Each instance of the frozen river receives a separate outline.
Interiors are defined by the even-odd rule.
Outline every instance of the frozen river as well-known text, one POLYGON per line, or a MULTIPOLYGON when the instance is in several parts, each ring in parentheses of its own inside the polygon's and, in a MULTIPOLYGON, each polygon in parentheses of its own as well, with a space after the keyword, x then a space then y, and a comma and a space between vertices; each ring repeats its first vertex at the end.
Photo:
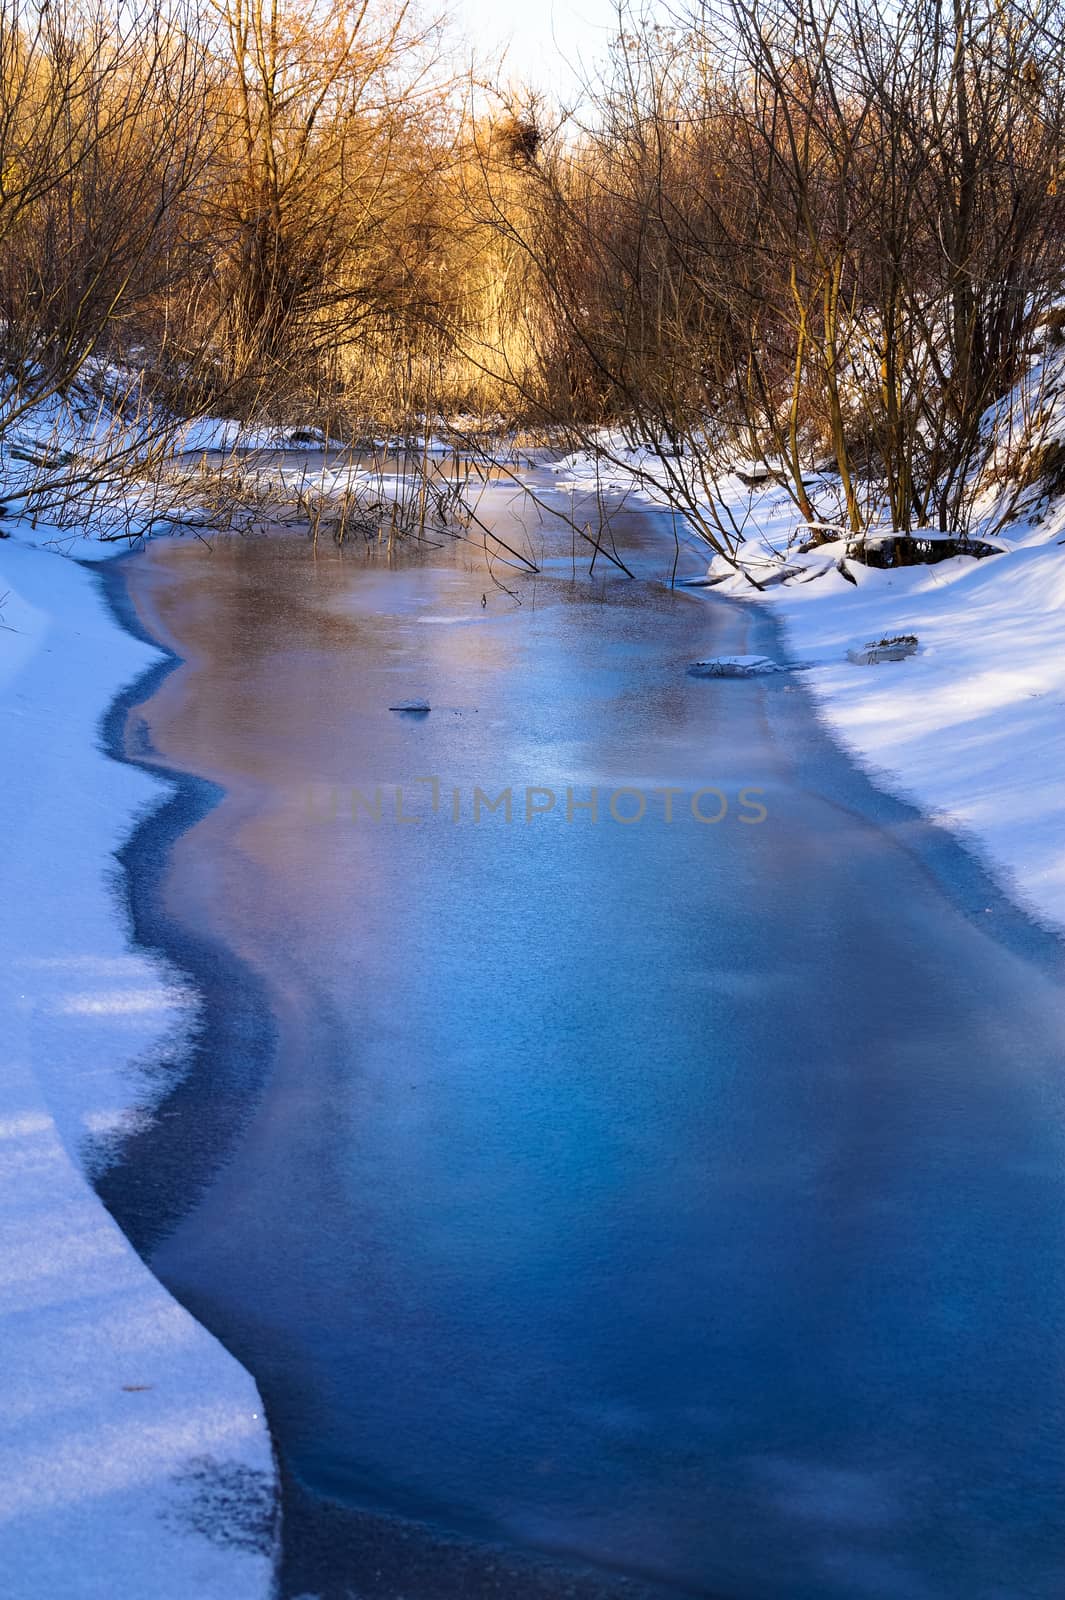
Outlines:
POLYGON ((738 683, 695 680, 684 668, 708 653, 781 649, 758 610, 668 587, 673 543, 649 518, 622 517, 615 531, 633 580, 609 566, 501 485, 488 490, 479 514, 541 565, 539 577, 497 567, 516 599, 499 590, 469 543, 386 558, 282 537, 159 544, 122 565, 141 623, 184 659, 128 712, 130 756, 205 779, 225 793, 210 811, 189 787, 130 846, 139 933, 187 965, 205 991, 204 1031, 187 1074, 104 1191, 169 1288, 240 1357, 258 1380, 289 1482, 285 1595, 446 1597, 668 1592, 733 1600, 1058 1600, 1065 1591, 1065 1135, 1062 989, 1052 955, 958 849, 855 772, 818 727, 800 675, 738 683), (433 706, 421 717, 389 710, 414 697, 433 706))

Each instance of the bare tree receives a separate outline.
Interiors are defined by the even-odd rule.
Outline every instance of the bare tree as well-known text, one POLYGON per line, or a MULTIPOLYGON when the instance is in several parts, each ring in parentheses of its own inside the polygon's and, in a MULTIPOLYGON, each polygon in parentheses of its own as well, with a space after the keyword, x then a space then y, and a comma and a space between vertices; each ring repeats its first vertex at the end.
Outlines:
POLYGON ((204 63, 192 16, 173 9, 85 13, 58 0, 39 8, 17 0, 0 0, 0 338, 3 366, 0 376, 0 428, 9 428, 22 415, 68 385, 90 356, 132 319, 156 306, 180 273, 177 246, 186 202, 202 173, 206 156, 204 63))
POLYGON ((730 457, 749 452, 789 490, 803 519, 817 521, 830 478, 839 486, 839 515, 854 534, 887 515, 898 530, 929 524, 965 529, 987 445, 985 414, 1025 368, 1045 309, 1061 288, 1062 29, 1057 0, 1025 7, 982 0, 908 0, 885 15, 866 0, 715 0, 677 15, 673 29, 642 27, 622 35, 587 129, 540 146, 528 161, 519 205, 509 185, 488 183, 485 222, 522 251, 537 288, 533 304, 516 310, 534 328, 539 364, 507 373, 524 410, 579 424, 586 447, 604 449, 598 425, 607 421, 651 449, 655 481, 712 546, 730 555, 737 541, 717 485, 730 457))

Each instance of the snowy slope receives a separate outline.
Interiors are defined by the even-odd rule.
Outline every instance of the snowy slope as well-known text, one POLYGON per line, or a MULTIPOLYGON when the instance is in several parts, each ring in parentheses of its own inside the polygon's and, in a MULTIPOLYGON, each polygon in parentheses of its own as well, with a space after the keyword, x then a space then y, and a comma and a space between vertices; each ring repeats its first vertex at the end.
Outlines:
POLYGON ((148 1095, 134 1063, 187 1018, 192 1001, 170 975, 129 949, 122 905, 110 880, 113 852, 160 789, 142 774, 108 760, 98 747, 98 724, 111 697, 156 658, 114 624, 90 573, 68 558, 12 539, 0 542, 0 829, 0 908, 5 930, 0 986, 0 1237, 0 1369, 4 1376, 3 1426, 0 1430, 0 1591, 7 1600, 142 1600, 248 1600, 271 1593, 275 1469, 257 1392, 251 1378, 155 1281, 100 1204, 85 1177, 84 1155, 148 1095))

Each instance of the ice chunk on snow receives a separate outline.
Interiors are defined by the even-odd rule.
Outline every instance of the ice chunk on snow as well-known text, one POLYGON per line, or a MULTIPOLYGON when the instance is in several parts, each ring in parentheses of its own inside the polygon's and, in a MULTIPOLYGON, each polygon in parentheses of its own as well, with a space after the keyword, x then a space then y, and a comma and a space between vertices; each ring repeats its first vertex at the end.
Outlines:
POLYGON ((733 655, 705 659, 692 663, 688 670, 691 675, 703 677, 718 677, 743 678, 785 671, 785 667, 763 655, 733 655))
POLYGON ((917 653, 918 641, 915 635, 901 635, 868 642, 862 646, 848 649, 847 658, 852 664, 867 665, 899 661, 917 653))

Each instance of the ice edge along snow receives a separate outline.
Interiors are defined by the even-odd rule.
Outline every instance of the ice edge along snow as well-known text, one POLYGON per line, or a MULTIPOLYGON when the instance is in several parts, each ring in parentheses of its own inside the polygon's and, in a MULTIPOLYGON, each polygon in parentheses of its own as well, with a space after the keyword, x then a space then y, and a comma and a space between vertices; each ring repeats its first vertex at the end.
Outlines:
MULTIPOLYGON (((844 539, 798 555, 802 524, 786 494, 772 487, 752 489, 732 473, 717 484, 745 535, 740 560, 756 577, 779 576, 783 556, 794 577, 760 592, 719 557, 707 569, 716 595, 768 606, 784 626, 789 664, 803 666, 802 686, 811 691, 827 727, 874 782, 956 835, 1032 920, 1060 936, 1065 930, 1065 625, 1065 499, 1036 499, 993 537, 1004 553, 980 560, 962 555, 934 564, 884 570, 846 561, 850 582, 836 566, 847 552, 844 539), (920 651, 903 661, 870 666, 849 663, 846 650, 901 631, 919 636, 920 651)), ((590 454, 576 454, 556 464, 560 487, 587 491, 598 486, 652 506, 668 506, 668 496, 649 483, 649 452, 633 453, 643 478, 626 471, 622 449, 615 440, 609 468, 590 454)), ((973 537, 982 537, 995 509, 989 496, 986 515, 974 518, 973 537)), ((706 548, 691 534, 693 551, 706 548)))
MULTIPOLYGON (((1065 510, 1059 506, 1043 525, 1013 524, 1003 554, 981 560, 960 555, 937 564, 885 570, 848 562, 853 584, 833 569, 815 581, 774 587, 763 598, 783 623, 791 654, 812 664, 802 677, 832 732, 879 786, 912 803, 982 858, 1013 900, 1044 926, 1065 929, 1065 759, 1065 552, 1058 546, 1065 510), (920 649, 902 661, 863 666, 847 660, 847 650, 901 631, 919 637, 920 649)), ((765 511, 770 537, 795 515, 765 511)), ((843 557, 843 544, 816 552, 822 563, 843 557)))
MULTIPOLYGON (((275 1460, 258 1393, 252 1378, 158 1283, 95 1196, 87 1174, 116 1132, 150 1100, 149 1062, 194 1016, 196 1002, 172 972, 130 948, 126 916, 114 873, 114 855, 134 823, 166 793, 165 784, 108 758, 99 744, 100 722, 114 696, 161 656, 119 628, 90 570, 57 551, 32 547, 29 529, 5 525, 16 536, 0 542, 0 727, 5 759, 0 805, 4 842, 0 902, 7 932, 0 998, 7 1024, 0 1050, 0 1366, 5 1376, 4 1426, 0 1443, 0 1570, 5 1600, 111 1600, 122 1594, 164 1600, 263 1600, 272 1592, 276 1533, 275 1460)), ((78 556, 115 552, 79 539, 78 556)))

